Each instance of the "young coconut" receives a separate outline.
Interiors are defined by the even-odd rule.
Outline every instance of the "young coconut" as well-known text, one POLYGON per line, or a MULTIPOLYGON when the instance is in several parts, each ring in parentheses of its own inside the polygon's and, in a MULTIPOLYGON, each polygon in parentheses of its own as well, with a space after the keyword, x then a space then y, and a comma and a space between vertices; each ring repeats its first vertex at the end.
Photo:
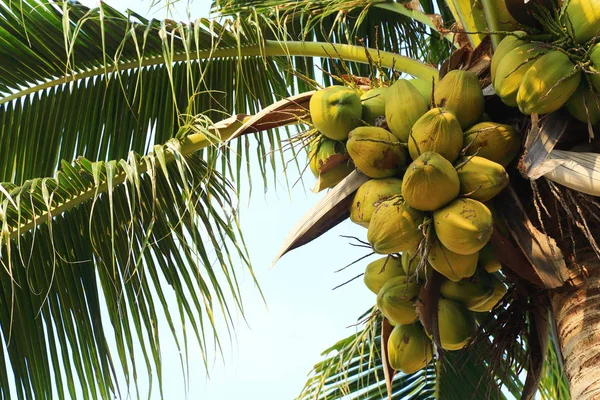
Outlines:
POLYGON ((318 180, 312 191, 316 193, 327 188, 333 187, 353 171, 354 167, 344 146, 341 142, 322 137, 319 141, 315 141, 311 146, 309 152, 309 166, 313 174, 318 180))
POLYGON ((553 50, 537 59, 524 75, 518 90, 517 99, 517 103, 521 112, 528 115, 533 114, 545 114, 553 112, 562 107, 576 90, 581 80, 581 72, 577 70, 575 66, 566 54, 557 50, 553 50))
POLYGON ((464 305, 468 308, 475 307, 483 303, 493 296, 494 290, 491 277, 484 269, 477 269, 475 273, 470 277, 456 282, 447 280, 442 283, 440 289, 440 293, 444 298, 456 301, 464 305))
POLYGON ((416 307, 415 303, 421 287, 415 283, 408 283, 406 276, 399 276, 390 279, 382 287, 377 296, 377 305, 382 314, 389 320, 392 325, 401 324, 409 324, 415 322, 417 318, 416 311, 416 307))
POLYGON ((490 238, 493 230, 493 221, 491 212, 482 202, 468 198, 459 198, 446 206, 439 209, 433 213, 433 217, 435 232, 438 239, 445 247, 458 254, 467 255, 476 253, 483 248, 490 238))
POLYGON ((377 294, 386 282, 392 278, 405 275, 401 260, 399 257, 393 256, 386 256, 372 262, 367 265, 364 275, 364 282, 368 289, 377 294))
POLYGON ((491 297, 485 301, 469 308, 469 310, 477 312, 489 312, 500 302, 507 292, 507 289, 504 283, 494 275, 490 275, 492 281, 493 293, 491 297))
POLYGON ((357 168, 366 175, 372 178, 383 178, 390 177, 396 174, 406 165, 407 157, 407 152, 405 147, 401 146, 397 138, 385 129, 377 127, 358 127, 350 132, 346 146, 349 153, 357 168))
POLYGON ((402 190, 402 194, 406 202, 412 207, 418 210, 427 211, 433 211, 443 206, 456 198, 460 189, 460 185, 457 172, 449 161, 437 153, 431 152, 424 152, 409 165, 403 179, 402 190))
POLYGON ((335 140, 345 140, 348 136, 349 132, 360 124, 362 113, 362 105, 359 95, 352 89, 343 86, 335 85, 315 92, 310 99, 309 108, 312 121, 315 128, 328 138, 335 140))
POLYGON ((436 240, 428 254, 428 261, 432 268, 434 269, 451 281, 457 282, 464 278, 467 278, 471 276, 475 273, 477 266, 479 253, 476 253, 468 255, 463 255, 453 252, 445 247, 436 240))
POLYGON ((519 152, 521 144, 521 139, 513 127, 493 122, 482 122, 473 126, 464 132, 463 143, 466 155, 476 155, 498 163, 504 167, 510 163, 519 152))
POLYGON ((529 43, 520 46, 508 52, 499 63, 496 70, 496 75, 493 79, 493 85, 496 92, 503 102, 509 106, 513 107, 517 107, 517 94, 524 75, 538 58, 545 54, 548 50, 538 44, 533 43, 529 43))
POLYGON ((402 180, 397 178, 383 178, 381 179, 372 179, 366 182, 359 187, 354 196, 353 201, 350 207, 350 220, 366 228, 368 228, 373 212, 380 202, 391 197, 401 195, 402 180))
POLYGON ((562 21, 568 32, 572 33, 576 41, 580 43, 584 43, 595 37, 600 36, 600 3, 596 0, 569 0, 569 1, 562 17, 562 21))
POLYGON ((493 198, 505 188, 509 182, 509 177, 503 166, 490 160, 477 156, 469 156, 457 160, 457 171, 460 183, 460 194, 473 199, 485 202, 493 198))
POLYGON ((421 93, 407 80, 403 79, 399 79, 390 86, 389 90, 386 94, 385 115, 387 124, 391 132, 403 143, 407 143, 411 129, 414 124, 428 109, 428 105, 421 93))
POLYGON ((424 220, 424 213, 411 207, 400 198, 391 198, 380 203, 373 213, 368 227, 367 238, 376 253, 383 254, 389 254, 412 250, 416 248, 423 237, 420 227, 424 220))
POLYGON ((445 108, 454 113, 463 130, 469 127, 478 121, 484 110, 484 99, 482 90, 477 76, 474 72, 461 70, 451 70, 439 82, 434 91, 435 106, 445 108))
POLYGON ((378 117, 385 117, 385 112, 386 94, 389 89, 388 87, 383 86, 367 90, 360 98, 362 101, 362 119, 368 124, 374 126, 378 117))
POLYGON ((427 337, 421 324, 417 322, 411 324, 395 326, 390 335, 387 344, 389 367, 407 374, 412 374, 424 368, 432 359, 433 353, 431 340, 427 337))
POLYGON ((440 336, 441 347, 446 350, 459 350, 466 346, 476 331, 476 323, 473 314, 460 303, 446 299, 439 299, 438 308, 438 325, 440 336))
POLYGON ((452 163, 457 159, 462 148, 463 140, 463 133, 460 125, 453 113, 443 108, 433 108, 416 121, 412 128, 408 143, 409 154, 413 160, 419 157, 420 154, 429 151, 437 153, 452 163))

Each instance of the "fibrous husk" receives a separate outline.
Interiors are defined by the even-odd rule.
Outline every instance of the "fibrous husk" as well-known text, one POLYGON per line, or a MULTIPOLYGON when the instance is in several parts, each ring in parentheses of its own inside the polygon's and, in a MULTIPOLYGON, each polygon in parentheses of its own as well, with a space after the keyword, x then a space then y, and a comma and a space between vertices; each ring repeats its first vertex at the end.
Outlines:
POLYGON ((416 323, 404 325, 397 325, 392 331, 389 337, 387 347, 389 365, 395 370, 401 371, 406 374, 412 374, 424 368, 432 359, 433 355, 432 344, 431 340, 427 337, 421 324, 417 322, 416 323))
MULTIPOLYGON (((513 35, 509 35, 504 38, 498 45, 494 52, 490 68, 492 79, 493 80, 496 75, 496 71, 498 66, 500 62, 508 52, 528 42, 520 38, 525 36, 527 32, 521 31, 514 31, 513 35)), ((501 0, 499 3, 503 3, 501 0)))
POLYGON ((436 240, 428 254, 428 261, 431 267, 450 280, 456 282, 464 278, 468 278, 474 274, 476 270, 478 261, 478 252, 470 255, 463 255, 455 253, 445 247, 436 240))
POLYGON ((428 81, 423 79, 416 78, 414 79, 410 79, 409 81, 422 95, 426 101, 427 104, 430 104, 432 96, 433 90, 433 85, 432 81, 428 81))
POLYGON ((440 335, 440 340, 442 348, 446 350, 458 350, 466 346, 476 331, 476 323, 473 314, 463 305, 454 301, 446 299, 439 299, 438 308, 438 324, 440 335))
POLYGON ((392 278, 405 275, 401 260, 399 257, 393 256, 387 256, 378 259, 368 264, 365 270, 363 280, 368 289, 377 294, 386 282, 392 278))
POLYGON ((416 121, 412 128, 408 144, 409 154, 413 160, 423 153, 429 151, 437 153, 451 162, 455 161, 461 151, 463 142, 463 133, 460 125, 453 113, 443 108, 433 108, 416 121))
POLYGON ((350 132, 346 146, 349 154, 357 168, 366 175, 372 178, 384 178, 394 176, 406 165, 407 158, 407 152, 405 147, 401 146, 397 138, 388 131, 382 128, 376 127, 358 127, 350 132))
POLYGON ((416 209, 424 211, 432 211, 437 209, 455 199, 459 192, 460 186, 457 173, 451 163, 439 154, 432 152, 424 152, 409 165, 403 178, 402 193, 405 200, 410 206, 416 209))
POLYGON ((567 5, 565 12, 562 16, 562 20, 568 32, 572 33, 576 41, 580 43, 584 43, 600 34, 600 3, 596 0, 570 0, 567 5))
POLYGON ((385 112, 386 94, 389 88, 385 86, 369 89, 360 97, 362 101, 362 118, 368 125, 376 125, 377 118, 381 117, 385 117, 385 112))
POLYGON ((588 123, 588 122, 594 125, 600 122, 600 94, 596 93, 582 80, 577 90, 566 103, 566 108, 570 115, 581 122, 588 123))
POLYGON ((368 228, 367 234, 367 238, 376 253, 383 254, 389 254, 413 250, 417 247, 423 236, 420 226, 423 222, 424 218, 424 213, 411 207, 400 198, 394 198, 381 202, 372 215, 368 228))
POLYGON ((469 156, 461 158, 457 161, 457 171, 460 183, 460 194, 470 198, 484 202, 488 201, 494 197, 504 189, 509 184, 509 177, 503 166, 495 162, 479 156, 469 156))
POLYGON ((361 185, 354 196, 353 201, 350 207, 350 219, 355 223, 368 228, 373 212, 380 202, 391 197, 401 195, 402 180, 397 178, 382 178, 380 179, 372 179, 361 185))
POLYGON ((419 268, 419 266, 421 259, 420 255, 418 253, 411 251, 403 251, 401 258, 401 264, 405 274, 409 281, 415 281, 418 283, 422 283, 431 277, 433 271, 432 267, 426 264, 423 268, 419 268))
POLYGON ((485 301, 475 306, 469 307, 470 311, 481 312, 487 312, 493 309, 502 299, 507 292, 507 288, 503 282, 495 275, 490 275, 492 282, 493 292, 492 296, 485 301))
POLYGON ((468 308, 475 307, 487 301, 493 294, 494 290, 491 277, 485 270, 477 269, 475 273, 470 277, 456 282, 449 280, 444 281, 441 285, 440 292, 443 297, 450 300, 456 301, 464 305, 468 308))
POLYGON ((406 276, 400 276, 389 279, 383 286, 378 293, 377 298, 377 305, 382 314, 389 320, 392 325, 403 324, 409 324, 415 322, 417 318, 416 313, 416 307, 415 303, 419 293, 420 287, 417 283, 407 282, 406 276))
POLYGON ((403 79, 399 79, 390 86, 386 96, 385 115, 387 124, 391 132, 403 143, 407 143, 411 129, 414 124, 428 109, 428 104, 418 90, 407 80, 403 79))
POLYGON ((577 70, 575 66, 566 54, 558 50, 554 50, 542 56, 532 64, 528 71, 524 75, 517 94, 517 102, 521 112, 528 115, 533 114, 545 114, 553 112, 562 107, 576 90, 581 80, 581 72, 577 70))
POLYGON ((319 90, 312 95, 309 106, 312 122, 315 128, 328 138, 336 140, 345 140, 348 136, 349 132, 360 124, 362 113, 362 105, 359 95, 352 89, 342 86, 331 86, 324 89, 319 90))
POLYGON ((525 74, 537 59, 549 50, 534 43, 529 43, 520 46, 510 51, 500 60, 496 70, 496 74, 493 78, 493 84, 495 91, 504 103, 512 107, 517 107, 517 96, 521 82, 525 74))
POLYGON ((433 217, 435 232, 438 239, 445 247, 456 253, 466 255, 475 253, 482 249, 490 239, 493 229, 493 221, 491 212, 484 204, 476 200, 468 198, 459 198, 446 206, 439 209, 433 213, 433 217))
POLYGON ((489 242, 479 252, 479 260, 478 265, 482 268, 488 273, 491 274, 501 270, 502 269, 502 265, 500 261, 495 254, 493 248, 489 242))
POLYGON ((434 91, 434 100, 436 106, 445 108, 454 113, 460 124, 462 129, 466 129, 478 121, 484 109, 484 99, 482 90, 477 76, 474 72, 462 70, 451 70, 439 82, 434 91))
POLYGON ((463 143, 466 155, 477 155, 498 163, 505 167, 510 163, 519 152, 521 144, 521 139, 514 128, 509 125, 505 125, 493 122, 482 122, 473 126, 464 132, 463 143))

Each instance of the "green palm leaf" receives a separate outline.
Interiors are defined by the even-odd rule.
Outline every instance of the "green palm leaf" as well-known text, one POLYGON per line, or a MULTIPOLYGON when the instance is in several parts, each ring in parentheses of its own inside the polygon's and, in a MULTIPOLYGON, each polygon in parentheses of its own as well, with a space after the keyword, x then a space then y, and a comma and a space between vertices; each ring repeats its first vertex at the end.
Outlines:
MULTIPOLYGON (((122 385, 136 385, 140 372, 161 376, 159 322, 164 317, 180 352, 186 354, 187 341, 176 328, 177 322, 189 326, 205 358, 221 346, 215 318, 220 318, 230 330, 233 323, 233 308, 243 311, 234 264, 250 265, 234 215, 233 189, 226 180, 199 156, 184 156, 180 151, 179 141, 174 139, 163 146, 155 146, 153 153, 142 157, 131 154, 128 160, 95 163, 81 157, 73 165, 64 162, 55 179, 31 179, 20 186, 6 184, 0 185, 3 224, 1 261, 3 266, 0 305, 0 325, 19 398, 52 397, 52 381, 60 397, 107 398, 118 394, 122 385), (41 218, 48 221, 34 230, 19 230, 23 222, 41 218), (170 309, 166 297, 169 293, 175 297, 178 310, 170 309), (117 353, 109 347, 108 332, 111 325, 117 353), (60 205, 69 202, 78 202, 66 213, 60 213, 60 205), (98 194, 104 184, 107 193, 98 194), (104 308, 109 320, 101 316, 104 308), (142 358, 135 356, 140 349, 142 358)), ((0 387, 8 388, 10 376, 2 364, 0 387)))

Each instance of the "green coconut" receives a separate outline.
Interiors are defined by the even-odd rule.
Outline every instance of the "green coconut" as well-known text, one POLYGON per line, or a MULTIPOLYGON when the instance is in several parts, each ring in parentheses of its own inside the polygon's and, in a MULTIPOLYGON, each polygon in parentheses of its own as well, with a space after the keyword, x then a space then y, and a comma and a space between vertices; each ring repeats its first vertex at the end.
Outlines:
POLYGON ((491 244, 487 243, 479 252, 479 260, 478 265, 486 271, 487 273, 491 274, 498 271, 502 269, 502 265, 500 261, 497 257, 495 253, 491 244))
POLYGON ((390 86, 386 96, 385 114, 387 126, 394 135, 403 143, 407 143, 411 129, 414 124, 428 109, 428 104, 419 91, 407 80, 403 79, 399 79, 390 86))
POLYGON ((374 88, 367 91, 360 97, 362 101, 362 118, 368 125, 376 125, 376 122, 379 117, 385 118, 385 112, 386 94, 389 89, 388 87, 382 86, 383 87, 374 88))
POLYGON ((441 207, 455 199, 459 192, 460 186, 457 173, 451 163, 439 154, 432 152, 424 152, 409 165, 403 179, 402 190, 402 194, 406 202, 412 207, 418 210, 427 211, 432 211, 441 207))
POLYGON ((584 43, 595 37, 600 36, 600 3, 596 0, 569 0, 561 20, 567 29, 574 37, 577 42, 584 43))
POLYGON ((387 344, 388 360, 390 367, 406 374, 412 374, 424 368, 433 359, 433 352, 431 340, 427 337, 421 324, 417 322, 412 324, 402 325, 395 326, 390 335, 387 344))
POLYGON ((520 151, 521 139, 513 127, 493 122, 482 122, 473 126, 464 132, 463 141, 463 145, 466 155, 476 155, 498 163, 504 167, 508 165, 520 151))
POLYGON ((436 235, 438 239, 445 247, 458 254, 467 255, 475 253, 482 249, 489 240, 491 236, 493 228, 493 221, 491 212, 484 204, 476 200, 468 198, 460 198, 437 210, 433 214, 433 218, 436 235))
POLYGON ((394 325, 399 324, 409 324, 415 322, 417 318, 416 311, 416 301, 421 287, 415 283, 407 282, 406 276, 399 276, 390 279, 385 283, 378 293, 377 298, 377 305, 382 314, 394 325))
POLYGON ((484 99, 482 90, 477 76, 474 72, 462 70, 451 70, 443 77, 435 88, 434 93, 435 106, 445 108, 454 113, 463 130, 469 127, 478 121, 484 110, 484 99))
POLYGON ((372 179, 361 185, 354 195, 353 201, 350 207, 350 217, 351 221, 367 228, 371 219, 372 214, 381 201, 385 200, 391 197, 401 195, 402 180, 397 178, 382 178, 380 179, 372 179))
POLYGON ((457 162, 457 171, 460 183, 460 195, 484 202, 488 201, 494 197, 504 189, 509 184, 509 177, 503 166, 495 162, 479 156, 470 156, 461 158, 457 162))
POLYGON ((490 275, 492 283, 493 291, 492 295, 485 301, 479 304, 469 307, 469 310, 477 312, 489 312, 500 302, 507 292, 507 288, 503 282, 494 275, 490 275))
POLYGON ((315 141, 311 146, 309 152, 309 166, 313 174, 318 180, 313 190, 315 193, 325 189, 333 187, 342 180, 354 170, 354 166, 352 163, 343 143, 323 137, 319 141, 315 141))
POLYGON ((414 79, 410 79, 409 81, 422 95, 426 101, 427 104, 430 104, 432 96, 433 90, 433 82, 422 79, 416 78, 414 79))
POLYGON ((416 121, 412 128, 411 134, 408 144, 409 154, 413 160, 423 153, 429 151, 437 153, 451 162, 455 161, 461 151, 463 142, 463 133, 460 125, 453 113, 443 108, 433 108, 416 121))
POLYGON ((367 265, 363 278, 365 285, 376 295, 386 282, 392 278, 405 275, 401 260, 399 257, 393 256, 386 256, 372 262, 367 265))
POLYGON ((407 158, 407 152, 405 147, 401 146, 397 138, 388 131, 382 128, 376 127, 358 127, 350 132, 346 146, 348 152, 354 163, 359 170, 366 175, 372 178, 384 178, 394 176, 406 165, 407 158))
POLYGON ((331 86, 324 89, 316 91, 310 99, 309 108, 312 122, 316 129, 329 138, 335 140, 345 140, 348 136, 349 132, 360 124, 362 113, 362 105, 359 95, 352 89, 342 86, 331 86))
POLYGON ((439 299, 438 308, 438 324, 441 346, 443 349, 452 351, 461 349, 467 345, 476 331, 476 323, 473 314, 463 305, 454 301, 446 299, 439 299))
POLYGON ((428 262, 433 268, 448 279, 455 282, 459 281, 464 278, 468 278, 474 274, 476 270, 478 261, 478 253, 467 255, 458 254, 446 248, 436 240, 428 254, 428 262))
POLYGON ((528 42, 520 38, 526 35, 526 32, 522 31, 515 31, 511 33, 513 34, 507 36, 499 43, 494 52, 490 68, 492 79, 493 81, 495 79, 497 68, 500 62, 508 52, 528 42))
POLYGON ((544 55, 534 62, 524 75, 518 90, 517 99, 517 103, 521 112, 528 115, 533 114, 545 114, 553 112, 562 107, 576 90, 581 80, 581 72, 577 70, 573 63, 565 53, 555 50, 544 55))
POLYGON ((536 60, 549 50, 534 43, 529 43, 520 46, 508 52, 499 62, 497 67, 496 74, 493 84, 495 91, 504 103, 512 107, 517 107, 517 96, 523 77, 536 60))
POLYGON ((487 301, 493 294, 494 290, 491 277, 484 269, 477 269, 475 273, 470 277, 456 282, 449 280, 444 281, 441 285, 440 289, 440 293, 444 298, 456 301, 464 305, 468 308, 475 307, 487 301))
POLYGON ((383 254, 389 254, 412 250, 416 248, 423 237, 420 227, 424 219, 424 213, 411 207, 405 202, 400 199, 396 198, 382 201, 373 213, 368 227, 367 238, 376 253, 383 254))

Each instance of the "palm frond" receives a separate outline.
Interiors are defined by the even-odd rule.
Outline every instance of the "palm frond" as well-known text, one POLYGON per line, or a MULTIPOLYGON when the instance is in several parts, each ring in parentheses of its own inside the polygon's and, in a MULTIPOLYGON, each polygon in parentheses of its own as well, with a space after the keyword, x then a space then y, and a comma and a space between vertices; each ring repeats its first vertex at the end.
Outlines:
MULTIPOLYGON (((508 399, 507 395, 518 396, 523 387, 519 373, 519 369, 514 366, 508 368, 501 376, 494 374, 490 368, 489 354, 485 354, 490 344, 484 341, 475 343, 464 350, 444 353, 441 359, 432 361, 426 368, 413 374, 397 373, 392 382, 392 398, 405 400, 438 398, 443 399, 508 399)), ((378 312, 374 310, 362 316, 358 332, 336 343, 321 354, 326 358, 315 366, 298 399, 335 399, 339 398, 358 399, 387 399, 387 393, 380 350, 381 342, 381 318, 378 312)))
POLYGON ((2 220, 0 322, 2 343, 12 367, 8 372, 2 362, 0 368, 0 387, 8 389, 13 381, 18 398, 52 398, 53 390, 62 398, 104 398, 129 396, 129 389, 134 387, 138 398, 149 388, 138 388, 137 378, 144 374, 156 376, 161 384, 161 340, 159 330, 166 329, 171 332, 182 358, 182 373, 189 342, 175 326, 188 326, 205 359, 221 347, 218 324, 231 331, 236 313, 243 310, 234 263, 249 268, 249 259, 235 218, 236 204, 233 188, 215 168, 197 155, 183 155, 179 139, 173 139, 166 144, 154 147, 153 153, 141 157, 133 153, 125 160, 94 163, 82 157, 72 164, 65 161, 55 178, 27 180, 23 185, 0 184, 0 199, 2 220), (43 217, 46 222, 31 230, 19 229, 24 223, 43 217), (79 203, 67 212, 60 212, 60 205, 69 202, 79 203), (171 296, 175 298, 177 309, 166 299, 171 296), (161 319, 167 326, 159 327, 161 319))
MULTIPOLYGON (((368 55, 362 46, 349 47, 345 50, 331 45, 329 39, 322 36, 323 43, 283 41, 290 37, 278 36, 266 19, 253 15, 224 20, 222 24, 212 20, 200 19, 190 24, 177 24, 172 21, 147 20, 132 12, 124 15, 104 4, 97 8, 89 9, 75 2, 60 2, 52 0, 31 0, 20 2, 1 0, 0 5, 0 36, 4 44, 0 49, 0 155, 4 161, 0 173, 0 180, 17 184, 36 177, 53 175, 60 161, 82 156, 94 161, 125 158, 130 150, 144 155, 156 144, 164 143, 171 137, 184 135, 199 115, 215 122, 235 113, 255 113, 265 106, 290 95, 293 88, 302 91, 314 89, 315 57, 321 58, 327 70, 334 73, 350 68, 354 74, 367 74, 369 58, 385 57, 385 65, 393 65, 405 72, 432 76, 436 69, 406 57, 385 53, 386 48, 400 50, 394 36, 382 43, 384 36, 365 31, 360 36, 377 37, 381 44, 368 55), (347 58, 345 64, 332 60, 339 57, 347 58), (43 148, 45 157, 37 157, 38 148, 43 148)), ((267 164, 275 169, 283 161, 275 154, 290 131, 271 131, 257 142, 259 163, 266 183, 267 164)), ((251 137, 243 137, 234 150, 224 152, 223 172, 237 178, 248 165, 246 151, 254 142, 251 137)), ((409 26, 398 25, 395 30, 406 32, 409 26)), ((389 27, 397 23, 391 18, 389 27)))
MULTIPOLYGON (((450 20, 444 20, 438 15, 434 14, 434 4, 430 1, 422 1, 423 11, 415 10, 394 2, 380 1, 369 2, 336 0, 332 1, 297 1, 292 3, 281 0, 273 0, 262 2, 251 0, 225 0, 213 2, 213 10, 219 14, 241 16, 246 18, 253 16, 261 25, 268 26, 272 36, 292 40, 302 39, 343 44, 359 44, 369 48, 405 55, 410 58, 421 60, 437 66, 448 57, 452 48, 453 36, 446 28, 453 24, 452 16, 446 6, 442 7, 443 14, 450 20)), ((369 76, 370 71, 363 65, 353 63, 348 65, 348 72, 361 76, 369 76)), ((321 60, 321 66, 327 71, 343 70, 341 65, 331 60, 321 60)), ((386 74, 392 74, 388 68, 386 74)))

